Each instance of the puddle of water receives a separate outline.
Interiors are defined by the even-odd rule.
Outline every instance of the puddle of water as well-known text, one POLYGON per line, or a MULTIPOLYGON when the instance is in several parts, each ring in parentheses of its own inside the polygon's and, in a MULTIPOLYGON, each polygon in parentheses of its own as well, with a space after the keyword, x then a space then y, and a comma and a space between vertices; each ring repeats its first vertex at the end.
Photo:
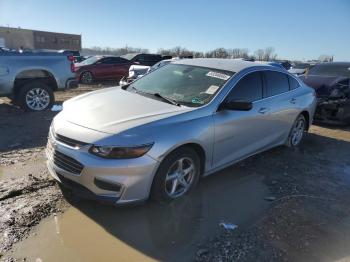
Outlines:
POLYGON ((116 208, 86 201, 80 202, 60 216, 47 219, 37 227, 36 234, 15 245, 11 255, 20 258, 26 257, 30 261, 40 258, 44 261, 138 261, 165 260, 170 261, 191 261, 197 249, 197 244, 217 235, 220 229, 219 222, 233 223, 241 227, 245 227, 255 220, 268 205, 264 198, 268 193, 267 189, 262 182, 262 177, 256 174, 250 175, 238 167, 232 167, 217 174, 202 180, 198 188, 189 195, 182 199, 166 205, 155 204, 151 202, 138 207, 116 208))

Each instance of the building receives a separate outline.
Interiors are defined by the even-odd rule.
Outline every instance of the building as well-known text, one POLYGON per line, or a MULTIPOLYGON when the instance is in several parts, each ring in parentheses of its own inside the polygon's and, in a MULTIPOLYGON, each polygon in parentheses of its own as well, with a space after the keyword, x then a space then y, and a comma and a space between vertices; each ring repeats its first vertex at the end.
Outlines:
POLYGON ((11 49, 43 49, 60 50, 64 49, 71 50, 81 50, 81 35, 50 32, 34 30, 18 28, 4 27, 0 27, 0 47, 5 47, 11 49))

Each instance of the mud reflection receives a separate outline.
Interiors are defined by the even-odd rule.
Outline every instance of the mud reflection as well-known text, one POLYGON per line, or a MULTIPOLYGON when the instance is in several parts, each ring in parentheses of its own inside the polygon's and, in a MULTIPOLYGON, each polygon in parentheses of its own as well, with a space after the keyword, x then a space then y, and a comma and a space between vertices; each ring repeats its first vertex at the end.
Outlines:
POLYGON ((72 202, 73 206, 65 213, 55 219, 50 219, 39 226, 36 235, 20 243, 15 247, 14 256, 35 259, 39 257, 45 261, 60 261, 64 259, 68 261, 144 261, 148 260, 187 261, 192 260, 198 243, 217 234, 220 229, 218 224, 223 221, 233 223, 243 227, 253 221, 269 204, 262 199, 269 193, 262 182, 262 178, 258 173, 247 174, 247 169, 235 166, 202 180, 197 189, 189 195, 182 199, 166 205, 149 202, 141 206, 116 208, 86 201, 72 202))

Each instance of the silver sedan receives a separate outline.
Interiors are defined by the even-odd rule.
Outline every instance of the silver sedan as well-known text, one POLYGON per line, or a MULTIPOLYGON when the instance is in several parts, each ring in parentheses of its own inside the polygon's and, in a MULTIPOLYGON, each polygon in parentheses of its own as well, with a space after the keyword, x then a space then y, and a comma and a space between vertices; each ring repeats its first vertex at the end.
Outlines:
POLYGON ((288 72, 273 66, 244 61, 225 59, 193 59, 179 61, 166 65, 122 88, 115 87, 89 93, 76 97, 65 102, 62 111, 55 117, 51 126, 47 148, 48 168, 51 174, 60 182, 82 196, 122 204, 145 200, 150 196, 161 201, 168 201, 181 197, 195 187, 201 177, 206 176, 245 158, 279 145, 298 146, 312 122, 316 104, 314 91, 288 72))

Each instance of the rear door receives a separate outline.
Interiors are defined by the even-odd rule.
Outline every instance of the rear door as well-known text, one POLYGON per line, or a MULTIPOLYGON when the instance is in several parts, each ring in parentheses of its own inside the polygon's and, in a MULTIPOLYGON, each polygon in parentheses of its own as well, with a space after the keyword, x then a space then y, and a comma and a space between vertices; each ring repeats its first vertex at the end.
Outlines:
POLYGON ((267 122, 271 124, 270 131, 265 138, 269 144, 279 144, 284 143, 288 136, 292 125, 299 112, 298 106, 299 100, 298 102, 297 92, 294 87, 290 87, 290 82, 289 77, 287 74, 280 72, 267 70, 263 72, 264 80, 264 99, 262 100, 261 107, 265 109, 264 117, 267 122))

